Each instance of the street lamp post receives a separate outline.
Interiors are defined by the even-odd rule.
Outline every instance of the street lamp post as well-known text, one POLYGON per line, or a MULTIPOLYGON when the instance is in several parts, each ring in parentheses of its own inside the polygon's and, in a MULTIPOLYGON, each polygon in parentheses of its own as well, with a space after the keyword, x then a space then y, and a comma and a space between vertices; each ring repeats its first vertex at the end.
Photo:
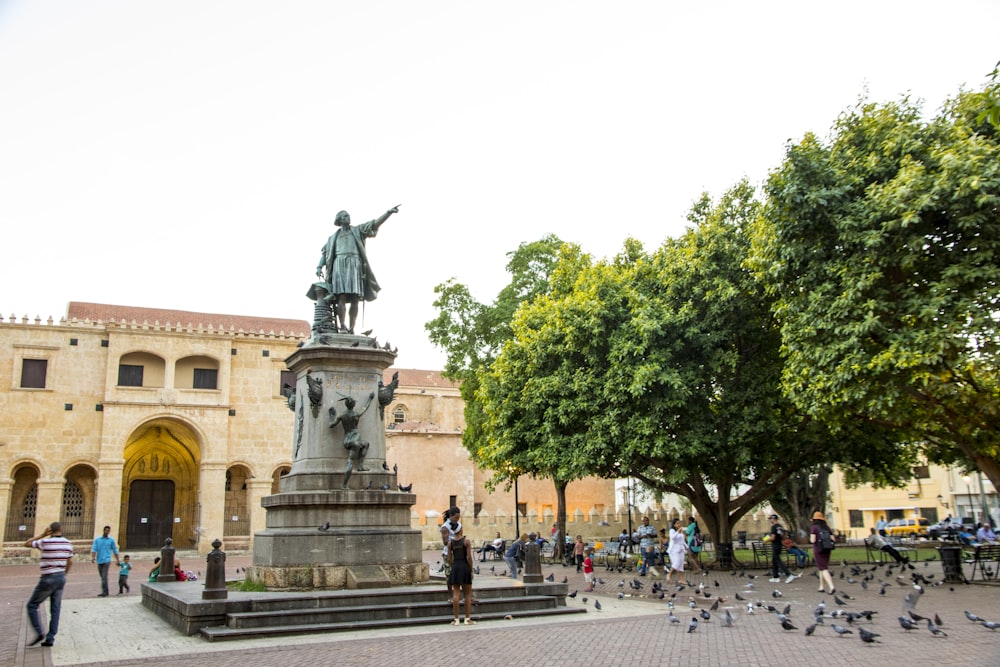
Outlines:
POLYGON ((519 539, 521 534, 519 526, 519 508, 518 485, 518 478, 516 475, 514 481, 515 503, 515 515, 516 537, 515 539, 519 539))

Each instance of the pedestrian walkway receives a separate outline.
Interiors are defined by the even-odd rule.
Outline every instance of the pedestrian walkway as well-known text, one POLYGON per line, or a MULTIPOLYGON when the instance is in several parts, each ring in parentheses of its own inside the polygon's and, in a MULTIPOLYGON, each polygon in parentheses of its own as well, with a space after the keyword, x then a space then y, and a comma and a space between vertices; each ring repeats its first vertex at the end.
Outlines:
MULTIPOLYGON (((662 599, 651 590, 654 577, 636 577, 634 573, 596 570, 600 582, 595 593, 584 593, 582 577, 571 567, 544 565, 542 573, 578 592, 568 603, 587 607, 588 613, 555 619, 517 619, 481 623, 473 627, 452 626, 363 631, 217 643, 179 634, 142 606, 138 595, 97 599, 97 568, 85 562, 72 573, 73 587, 64 601, 61 628, 54 648, 25 648, 27 622, 22 608, 35 578, 29 576, 13 600, 4 575, 4 619, 17 629, 13 665, 141 665, 165 662, 181 666, 245 667, 249 660, 256 666, 311 667, 333 661, 346 665, 437 665, 446 653, 450 662, 482 661, 488 655, 502 661, 538 665, 595 665, 628 663, 712 666, 782 664, 820 652, 833 656, 833 664, 863 664, 905 656, 906 667, 982 665, 1000 653, 1000 635, 966 619, 963 609, 1000 621, 999 587, 926 585, 921 596, 909 582, 910 573, 867 571, 863 575, 891 582, 881 596, 877 584, 864 589, 850 568, 833 568, 842 606, 831 596, 816 593, 817 580, 809 574, 789 584, 770 584, 764 575, 752 579, 722 572, 690 577, 695 587, 667 591, 662 599), (935 637, 922 625, 908 633, 897 622, 907 593, 916 599, 915 612, 932 617, 938 613, 947 637, 935 637), (874 610, 873 622, 829 618, 808 637, 804 633, 820 600, 826 601, 827 612, 874 610), (781 609, 788 605, 795 630, 785 630, 766 604, 781 609), (866 644, 859 639, 859 626, 879 634, 878 643, 866 644), (722 619, 727 608, 734 617, 733 627, 723 627, 722 619), (831 629, 835 622, 853 631, 841 637, 831 629), (674 594, 672 612, 679 622, 670 623, 669 596, 674 594), (690 620, 698 615, 698 628, 689 633, 690 620), (709 611, 709 620, 700 619, 701 610, 709 611)), ((940 580, 940 563, 918 568, 918 573, 940 580)), ((479 578, 503 576, 502 567, 480 567, 479 578)), ((229 557, 229 571, 249 565, 249 557, 229 557)), ((424 556, 435 570, 437 554, 429 552, 424 556)))

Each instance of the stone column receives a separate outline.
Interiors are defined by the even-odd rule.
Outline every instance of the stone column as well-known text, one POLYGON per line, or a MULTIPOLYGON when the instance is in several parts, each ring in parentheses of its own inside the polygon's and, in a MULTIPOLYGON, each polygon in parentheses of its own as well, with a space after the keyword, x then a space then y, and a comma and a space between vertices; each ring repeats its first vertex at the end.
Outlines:
MULTIPOLYGON (((60 521, 62 500, 63 481, 37 481, 37 506, 35 518, 35 534, 40 534, 52 521, 60 521)), ((34 535, 30 534, 23 537, 22 542, 34 535)))
POLYGON ((199 483, 200 495, 200 526, 201 530, 197 546, 199 554, 205 555, 211 551, 211 546, 207 538, 214 536, 220 536, 224 534, 224 523, 229 518, 225 516, 225 475, 227 467, 226 462, 214 461, 204 461, 201 466, 199 483))
MULTIPOLYGON (((5 525, 10 509, 10 496, 12 484, 9 480, 0 481, 0 515, 5 525)), ((3 546, 3 537, 0 535, 0 558, 6 555, 3 546)), ((22 542, 27 539, 33 536, 26 536, 22 542)))
POLYGON ((113 535, 118 543, 122 540, 120 535, 124 528, 121 518, 123 472, 123 462, 118 459, 114 461, 101 460, 98 465, 98 478, 96 482, 95 517, 95 531, 99 534, 102 527, 106 525, 111 526, 113 535))
POLYGON ((247 481, 247 511, 249 514, 249 533, 251 537, 250 547, 252 551, 253 537, 256 532, 265 529, 267 512, 263 507, 261 502, 264 497, 270 495, 272 482, 271 479, 252 479, 247 481))

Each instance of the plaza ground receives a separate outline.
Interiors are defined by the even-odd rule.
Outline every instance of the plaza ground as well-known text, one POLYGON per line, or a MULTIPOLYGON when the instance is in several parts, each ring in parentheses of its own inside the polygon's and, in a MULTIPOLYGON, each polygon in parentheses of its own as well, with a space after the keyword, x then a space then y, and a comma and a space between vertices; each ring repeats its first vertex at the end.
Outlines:
MULTIPOLYGON (((897 570, 886 580, 885 566, 866 573, 892 584, 879 596, 879 585, 861 586, 861 577, 839 564, 832 567, 838 592, 851 596, 840 608, 831 596, 817 593, 818 582, 811 567, 792 583, 769 584, 764 570, 749 570, 744 578, 726 571, 688 577, 695 586, 676 593, 673 611, 680 623, 670 624, 667 603, 649 590, 656 577, 636 578, 635 573, 598 568, 595 573, 602 582, 594 593, 584 593, 583 577, 572 567, 544 564, 542 572, 580 592, 567 603, 587 607, 589 612, 560 619, 518 619, 484 622, 472 627, 449 626, 348 632, 217 643, 180 635, 141 605, 137 589, 155 554, 133 554, 135 566, 131 596, 100 598, 96 566, 81 557, 71 573, 64 598, 60 630, 53 648, 25 646, 34 637, 23 608, 38 577, 35 563, 0 567, 0 621, 7 630, 0 639, 0 665, 127 665, 168 664, 182 666, 244 667, 249 660, 256 666, 311 667, 318 664, 373 665, 428 665, 490 661, 538 665, 769 665, 809 661, 818 653, 829 656, 827 664, 867 664, 874 660, 901 660, 909 667, 937 665, 1000 665, 1000 635, 966 619, 963 610, 1000 622, 1000 584, 928 585, 915 606, 917 614, 940 617, 947 637, 933 637, 924 625, 909 633, 899 627, 904 595, 914 591, 907 570, 902 581, 897 570), (839 636, 830 627, 835 622, 850 628, 845 619, 828 619, 807 637, 803 629, 813 622, 813 609, 823 599, 830 610, 875 610, 874 622, 855 623, 853 635, 839 636), (790 603, 794 631, 783 630, 776 616, 758 605, 747 615, 746 603, 735 600, 736 595, 780 609, 790 603), (687 632, 692 615, 710 607, 720 595, 724 599, 708 621, 687 632), (867 645, 859 639, 857 625, 880 634, 879 643, 867 645), (736 620, 731 628, 722 627, 721 616, 728 607, 736 620), (687 604, 692 593, 698 604, 694 613, 687 604), (633 590, 628 582, 641 581, 643 590, 633 590)), ((915 569, 933 584, 942 578, 940 562, 918 563, 915 569)), ((505 576, 506 568, 502 561, 481 563, 479 577, 505 576)), ((226 564, 230 575, 251 563, 250 555, 230 555, 226 564)), ((181 554, 185 569, 204 570, 204 559, 193 554, 181 554)), ((436 552, 424 552, 424 559, 436 570, 440 556, 436 552)), ((177 585, 201 585, 201 581, 177 585)))

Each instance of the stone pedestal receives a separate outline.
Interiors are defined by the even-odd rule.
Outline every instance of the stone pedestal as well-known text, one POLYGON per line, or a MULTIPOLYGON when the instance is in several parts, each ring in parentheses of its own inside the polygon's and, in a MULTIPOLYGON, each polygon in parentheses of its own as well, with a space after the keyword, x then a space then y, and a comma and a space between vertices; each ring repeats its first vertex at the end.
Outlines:
POLYGON ((522 579, 525 584, 539 584, 543 582, 540 555, 540 548, 536 541, 532 540, 525 545, 524 570, 522 579))
POLYGON ((398 491, 396 475, 385 467, 384 405, 391 401, 391 393, 381 386, 382 375, 396 357, 366 336, 332 334, 313 339, 285 361, 297 378, 294 401, 295 425, 292 444, 293 462, 290 473, 281 480, 280 493, 261 499, 266 513, 266 529, 255 534, 253 564, 247 577, 262 582, 270 589, 328 589, 376 587, 417 583, 429 579, 428 567, 422 561, 420 532, 409 525, 415 495, 398 491), (336 418, 346 413, 348 396, 355 402, 354 412, 362 414, 357 427, 357 440, 368 445, 362 466, 355 464, 349 479, 345 474, 350 452, 344 448, 345 428, 336 418))

